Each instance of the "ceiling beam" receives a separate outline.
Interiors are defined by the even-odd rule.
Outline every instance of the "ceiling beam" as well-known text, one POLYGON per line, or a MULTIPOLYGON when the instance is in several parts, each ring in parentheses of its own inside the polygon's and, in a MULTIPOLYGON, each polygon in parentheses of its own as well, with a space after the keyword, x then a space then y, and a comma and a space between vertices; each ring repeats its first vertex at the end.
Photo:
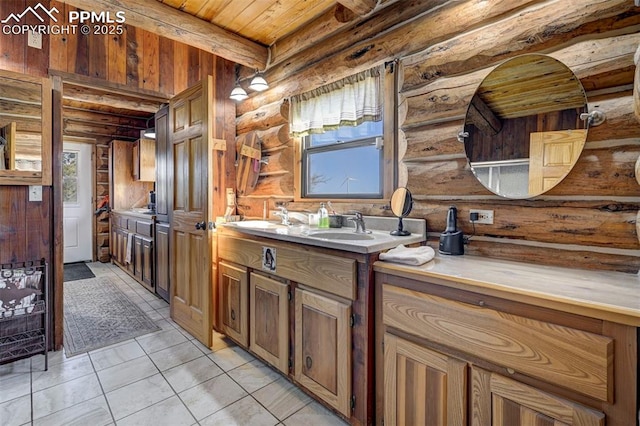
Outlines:
POLYGON ((374 10, 378 2, 377 0, 340 0, 338 2, 358 15, 363 16, 374 10))
POLYGON ((67 4, 86 11, 107 12, 114 14, 119 11, 125 11, 125 23, 159 35, 200 49, 237 63, 256 69, 265 69, 268 61, 268 49, 264 46, 242 37, 208 22, 164 4, 156 0, 61 0, 67 4))

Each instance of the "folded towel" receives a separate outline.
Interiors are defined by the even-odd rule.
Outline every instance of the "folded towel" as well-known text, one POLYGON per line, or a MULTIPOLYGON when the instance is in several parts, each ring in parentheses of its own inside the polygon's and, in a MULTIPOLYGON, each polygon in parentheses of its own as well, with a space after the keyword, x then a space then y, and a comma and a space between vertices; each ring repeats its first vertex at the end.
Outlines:
POLYGON ((379 260, 402 263, 412 265, 421 265, 433 259, 435 255, 435 251, 429 246, 421 246, 412 248, 406 247, 401 244, 399 246, 379 255, 379 260))
POLYGON ((126 251, 125 260, 124 258, 125 263, 131 263, 132 259, 133 242, 134 234, 135 233, 128 233, 126 251))

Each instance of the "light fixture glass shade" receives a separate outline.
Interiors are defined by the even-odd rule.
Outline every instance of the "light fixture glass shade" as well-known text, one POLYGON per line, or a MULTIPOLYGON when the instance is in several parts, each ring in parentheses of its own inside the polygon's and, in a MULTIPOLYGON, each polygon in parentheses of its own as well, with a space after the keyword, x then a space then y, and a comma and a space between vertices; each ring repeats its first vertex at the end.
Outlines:
POLYGON ((241 101, 247 99, 248 97, 247 93, 238 83, 233 89, 230 95, 230 99, 237 101, 241 101))
POLYGON ((148 128, 143 132, 144 137, 154 139, 156 138, 155 128, 148 128))
POLYGON ((269 88, 267 81, 264 78, 261 73, 258 73, 252 80, 249 87, 251 90, 258 91, 263 91, 269 88))

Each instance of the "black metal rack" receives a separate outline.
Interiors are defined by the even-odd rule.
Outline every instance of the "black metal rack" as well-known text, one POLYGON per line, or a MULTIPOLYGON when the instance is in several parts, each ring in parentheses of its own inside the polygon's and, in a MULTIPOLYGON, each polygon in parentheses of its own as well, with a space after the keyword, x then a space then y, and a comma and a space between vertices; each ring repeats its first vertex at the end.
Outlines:
POLYGON ((43 260, 0 265, 0 363, 8 362, 36 354, 45 354, 45 370, 48 369, 49 306, 48 300, 49 294, 48 263, 43 260))

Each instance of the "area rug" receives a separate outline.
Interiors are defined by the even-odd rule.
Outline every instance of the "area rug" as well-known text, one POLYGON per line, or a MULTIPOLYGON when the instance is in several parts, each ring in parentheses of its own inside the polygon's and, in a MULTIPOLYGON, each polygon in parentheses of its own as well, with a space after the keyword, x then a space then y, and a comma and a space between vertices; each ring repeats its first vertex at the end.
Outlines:
POLYGON ((160 330, 158 326, 135 304, 125 295, 109 277, 99 277, 88 279, 72 281, 64 284, 64 343, 66 356, 73 356, 160 330))
POLYGON ((78 262, 76 263, 71 263, 65 264, 63 269, 64 273, 64 277, 63 281, 66 282, 78 280, 82 279, 86 279, 96 277, 91 270, 85 262, 78 262))

